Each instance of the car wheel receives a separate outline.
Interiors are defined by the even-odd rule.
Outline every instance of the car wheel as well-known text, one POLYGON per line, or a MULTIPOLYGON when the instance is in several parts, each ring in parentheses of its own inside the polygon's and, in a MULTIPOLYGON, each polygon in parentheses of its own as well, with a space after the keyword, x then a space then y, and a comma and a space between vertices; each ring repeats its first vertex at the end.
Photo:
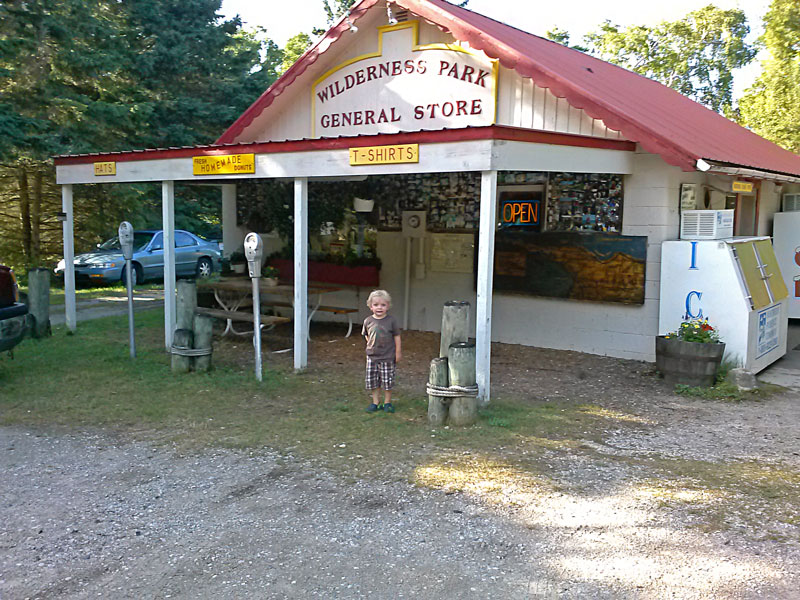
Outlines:
POLYGON ((213 264, 211 260, 207 257, 199 258, 196 269, 196 274, 198 278, 207 278, 211 276, 213 272, 213 264))
MULTIPOLYGON (((144 279, 143 270, 140 264, 136 263, 131 263, 132 281, 132 288, 139 284, 143 283, 144 279)), ((127 269, 123 268, 121 277, 121 281, 123 285, 127 285, 126 279, 126 275, 127 269)))

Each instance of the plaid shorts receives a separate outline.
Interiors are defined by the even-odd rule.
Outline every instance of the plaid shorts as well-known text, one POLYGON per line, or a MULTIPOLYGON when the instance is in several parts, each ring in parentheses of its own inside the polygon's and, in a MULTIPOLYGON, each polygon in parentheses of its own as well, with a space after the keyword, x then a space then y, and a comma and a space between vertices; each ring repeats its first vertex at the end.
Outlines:
POLYGON ((390 390, 393 388, 396 371, 396 363, 392 360, 374 361, 368 355, 366 358, 366 377, 365 381, 367 390, 379 389, 390 390))

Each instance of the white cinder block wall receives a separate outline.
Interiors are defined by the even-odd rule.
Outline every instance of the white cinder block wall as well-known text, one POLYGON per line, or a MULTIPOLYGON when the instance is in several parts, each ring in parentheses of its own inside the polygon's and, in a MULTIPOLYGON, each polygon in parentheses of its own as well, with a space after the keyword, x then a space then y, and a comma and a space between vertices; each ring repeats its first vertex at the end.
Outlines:
MULTIPOLYGON (((658 330, 658 306, 661 241, 678 237, 679 219, 679 192, 681 183, 702 182, 705 175, 698 173, 686 173, 668 165, 658 156, 638 151, 635 157, 634 174, 625 177, 624 190, 623 235, 648 235, 645 305, 631 305, 555 299, 495 293, 493 300, 493 341, 568 350, 650 361, 654 360, 654 338, 658 330)), ((449 300, 468 300, 475 306, 474 275, 431 272, 427 249, 431 244, 426 240, 426 278, 415 280, 413 265, 418 259, 418 243, 414 242, 409 310, 409 329, 439 331, 442 305, 449 300)), ((404 304, 405 240, 399 233, 381 232, 378 236, 378 253, 383 263, 381 282, 393 295, 395 315, 402 319, 404 304)), ((471 314, 474 329, 474 309, 471 314)))
MULTIPOLYGON (((645 305, 630 305, 544 298, 511 294, 495 293, 493 300, 493 341, 584 352, 647 361, 654 361, 654 338, 658 332, 661 242, 679 238, 679 197, 681 183, 706 183, 708 176, 702 173, 682 171, 665 163, 659 156, 638 150, 634 160, 634 172, 624 179, 623 235, 648 235, 645 295, 645 305)), ((412 243, 409 307, 409 329, 425 331, 440 331, 442 305, 449 300, 466 300, 472 304, 471 329, 475 327, 475 302, 474 275, 431 272, 430 267, 431 233, 424 245, 425 278, 415 279, 415 265, 419 260, 419 240, 412 243)), ((381 286, 392 294, 394 315, 402 321, 404 310, 406 239, 398 232, 379 232, 377 250, 382 261, 381 286)), ((779 196, 771 182, 762 182, 759 223, 759 234, 770 235, 772 226, 772 213, 779 208, 779 196)), ((364 290, 358 298, 350 291, 326 298, 326 302, 358 303, 362 320, 368 313, 364 303, 368 290, 364 290)), ((713 183, 723 185, 718 177, 713 183)))

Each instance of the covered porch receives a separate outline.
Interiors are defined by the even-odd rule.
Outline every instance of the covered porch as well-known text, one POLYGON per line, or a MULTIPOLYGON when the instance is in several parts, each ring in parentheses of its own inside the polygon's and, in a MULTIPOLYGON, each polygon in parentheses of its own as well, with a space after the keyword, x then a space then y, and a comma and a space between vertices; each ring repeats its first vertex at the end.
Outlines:
MULTIPOLYGON (((632 174, 634 144, 629 142, 493 126, 460 131, 442 131, 289 142, 277 142, 57 157, 57 182, 62 185, 65 260, 66 322, 71 329, 76 327, 74 295, 72 196, 73 186, 90 183, 162 182, 162 220, 165 233, 165 304, 164 333, 165 347, 171 347, 175 323, 174 232, 175 181, 220 185, 222 197, 223 241, 227 252, 236 247, 245 233, 236 228, 236 182, 243 179, 280 179, 293 181, 294 283, 293 336, 293 367, 299 370, 308 366, 308 181, 359 176, 377 176, 410 173, 480 173, 480 189, 475 301, 475 333, 477 349, 477 378, 482 400, 489 401, 492 328, 492 291, 498 172, 527 170, 534 163, 542 171, 632 174), (415 160, 404 162, 374 162, 354 165, 352 156, 355 149, 376 148, 396 148, 416 146, 415 160), (222 172, 201 167, 211 157, 225 157, 234 163, 251 154, 252 168, 244 172, 222 172)), ((386 276, 397 282, 397 273, 387 272, 386 276)), ((406 310, 396 304, 396 311, 406 310)))

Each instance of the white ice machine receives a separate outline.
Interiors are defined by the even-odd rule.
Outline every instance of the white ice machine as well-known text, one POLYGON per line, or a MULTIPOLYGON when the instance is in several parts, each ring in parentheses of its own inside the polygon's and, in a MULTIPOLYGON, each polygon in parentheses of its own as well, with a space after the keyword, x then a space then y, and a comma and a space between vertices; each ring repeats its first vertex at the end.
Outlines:
POLYGON ((710 324, 718 329, 721 340, 726 343, 725 358, 756 374, 786 353, 788 320, 788 294, 769 236, 700 241, 667 241, 662 244, 659 323, 659 336, 677 330, 684 319, 708 318, 710 324))

